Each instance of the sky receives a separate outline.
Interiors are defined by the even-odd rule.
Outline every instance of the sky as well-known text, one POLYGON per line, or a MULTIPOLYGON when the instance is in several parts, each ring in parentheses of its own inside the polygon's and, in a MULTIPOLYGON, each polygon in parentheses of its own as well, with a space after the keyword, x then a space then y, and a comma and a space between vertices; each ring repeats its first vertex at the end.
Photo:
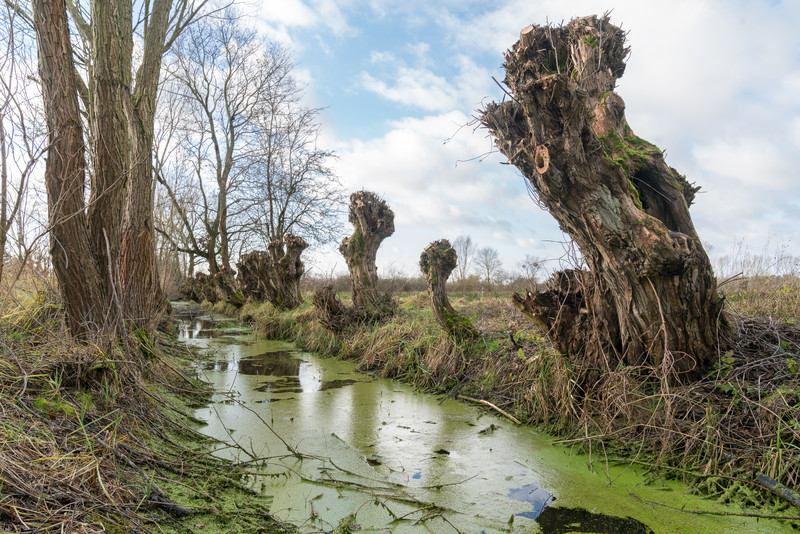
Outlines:
MULTIPOLYGON (((321 144, 338 152, 333 167, 348 193, 367 188, 384 197, 395 213, 395 234, 385 240, 378 254, 379 276, 399 272, 416 275, 420 252, 433 240, 469 235, 478 247, 490 246, 498 249, 506 270, 515 271, 526 253, 543 259, 548 270, 558 269, 570 256, 569 238, 560 232, 554 219, 529 197, 523 176, 497 152, 487 132, 472 122, 478 110, 491 100, 502 100, 503 55, 518 39, 519 31, 526 25, 568 22, 571 18, 611 11, 611 22, 626 30, 632 52, 616 92, 625 100, 627 120, 635 133, 666 151, 666 161, 702 188, 690 213, 711 259, 749 253, 800 256, 800 0, 750 0, 515 0, 495 1, 457 0, 267 0, 246 5, 247 15, 268 38, 290 47, 297 62, 296 76, 305 84, 308 104, 324 108, 321 144)), ((335 246, 310 251, 311 263, 318 274, 347 271, 335 246)))

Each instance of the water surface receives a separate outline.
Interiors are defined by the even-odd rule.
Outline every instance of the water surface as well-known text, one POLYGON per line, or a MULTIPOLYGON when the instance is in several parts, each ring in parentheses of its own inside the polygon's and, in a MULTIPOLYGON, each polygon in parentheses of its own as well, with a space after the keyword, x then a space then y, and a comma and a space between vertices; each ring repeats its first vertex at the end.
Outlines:
POLYGON ((686 494, 684 488, 674 483, 647 484, 636 466, 610 466, 551 443, 554 439, 457 400, 419 393, 408 386, 358 373, 353 364, 315 356, 280 341, 259 340, 250 335, 215 330, 213 317, 187 317, 182 327, 184 341, 208 349, 208 357, 198 364, 198 373, 218 390, 210 406, 197 410, 194 415, 207 423, 202 432, 236 446, 220 453, 253 466, 252 487, 271 499, 271 514, 300 525, 303 532, 330 530, 344 520, 358 524, 364 532, 459 532, 637 533, 659 532, 790 532, 776 521, 691 514, 681 510, 741 511, 735 508, 722 507, 686 494), (300 454, 293 457, 285 445, 300 454))

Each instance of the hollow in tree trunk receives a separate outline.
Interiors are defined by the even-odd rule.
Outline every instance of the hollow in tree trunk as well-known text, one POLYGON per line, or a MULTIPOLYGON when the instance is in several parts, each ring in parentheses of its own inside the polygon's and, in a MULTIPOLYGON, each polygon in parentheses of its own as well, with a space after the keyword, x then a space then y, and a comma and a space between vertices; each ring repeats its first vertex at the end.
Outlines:
POLYGON ((625 44, 625 32, 609 23, 608 16, 576 18, 563 27, 528 26, 505 57, 506 80, 512 98, 500 104, 490 103, 481 113, 481 122, 491 131, 500 150, 527 178, 540 201, 579 246, 589 270, 557 273, 545 292, 513 297, 518 308, 550 332, 558 348, 574 360, 584 387, 591 386, 605 372, 621 365, 651 365, 677 381, 694 378, 715 356, 719 334, 727 329, 711 266, 692 223, 688 210, 698 189, 667 164, 660 149, 633 134, 625 118, 623 101, 614 91, 617 79, 623 74, 629 49, 625 44))
POLYGON ((376 264, 377 251, 383 240, 394 233, 394 213, 383 200, 370 191, 359 191, 351 195, 350 200, 349 220, 354 227, 354 232, 352 236, 343 240, 339 248, 346 261, 350 274, 353 292, 353 303, 356 308, 364 308, 369 311, 381 311, 387 308, 390 299, 380 293, 377 288, 378 279, 376 264))
POLYGON ((468 318, 462 316, 453 309, 446 294, 446 283, 449 276, 457 264, 457 253, 451 246, 449 241, 445 239, 430 243, 421 254, 420 263, 421 270, 426 279, 433 312, 440 325, 451 335, 460 339, 476 338, 480 335, 468 318))

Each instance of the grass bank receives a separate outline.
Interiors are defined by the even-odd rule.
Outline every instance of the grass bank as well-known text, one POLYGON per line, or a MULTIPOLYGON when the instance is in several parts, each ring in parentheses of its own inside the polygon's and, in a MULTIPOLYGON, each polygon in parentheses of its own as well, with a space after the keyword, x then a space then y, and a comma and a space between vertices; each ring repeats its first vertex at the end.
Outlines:
MULTIPOLYGON (((734 343, 719 354, 719 360, 701 381, 679 388, 664 381, 659 369, 643 366, 607 370, 602 388, 587 392, 577 390, 568 359, 556 352, 542 335, 504 299, 492 297, 479 299, 451 298, 455 307, 471 318, 484 335, 476 342, 460 342, 445 335, 433 318, 425 293, 401 297, 397 315, 383 324, 354 326, 337 335, 320 326, 309 303, 293 311, 280 312, 267 304, 245 306, 240 314, 265 336, 294 341, 304 349, 357 362, 362 370, 409 382, 421 388, 486 401, 526 423, 533 424, 557 436, 561 443, 572 445, 607 462, 611 457, 653 469, 654 473, 684 480, 699 492, 722 503, 733 502, 769 509, 769 513, 798 521, 800 510, 766 488, 773 481, 780 487, 796 488, 800 480, 800 382, 797 363, 800 359, 800 330, 794 323, 800 313, 788 303, 761 303, 781 310, 783 316, 753 315, 751 308, 731 306, 729 311, 735 330, 734 343)), ((729 288, 728 301, 749 303, 771 298, 797 299, 796 286, 781 292, 773 288, 741 297, 738 288, 729 288)))
POLYGON ((247 474, 242 468, 220 460, 210 453, 217 446, 196 432, 197 425, 190 416, 193 404, 205 404, 210 392, 180 371, 181 362, 191 357, 166 334, 155 346, 146 340, 97 339, 81 344, 70 341, 64 330, 56 297, 45 291, 32 291, 13 304, 6 303, 0 325, 0 530, 11 532, 141 533, 150 532, 285 532, 290 531, 270 518, 269 511, 241 482, 247 474))

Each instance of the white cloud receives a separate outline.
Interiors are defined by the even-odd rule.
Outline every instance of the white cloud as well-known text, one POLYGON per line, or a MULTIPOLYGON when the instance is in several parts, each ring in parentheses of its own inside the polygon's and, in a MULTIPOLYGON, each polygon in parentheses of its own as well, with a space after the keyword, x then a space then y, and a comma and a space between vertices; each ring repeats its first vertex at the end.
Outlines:
POLYGON ((364 89, 376 94, 389 101, 427 111, 471 110, 476 108, 480 100, 487 95, 491 79, 489 72, 467 56, 460 54, 447 59, 457 70, 451 80, 437 72, 432 60, 428 56, 431 47, 424 42, 408 46, 418 66, 410 67, 392 53, 371 51, 370 62, 380 67, 389 68, 389 74, 381 77, 362 70, 360 81, 364 89))
POLYGON ((536 208, 527 196, 522 179, 498 164, 502 158, 494 156, 482 163, 475 161, 457 163, 483 154, 490 148, 488 139, 468 128, 459 128, 470 120, 466 114, 453 111, 421 118, 408 118, 392 122, 386 134, 375 139, 348 141, 336 147, 340 157, 336 169, 348 190, 369 189, 383 196, 395 212, 396 234, 386 243, 399 242, 401 253, 393 256, 388 249, 379 253, 379 265, 385 267, 390 263, 409 272, 415 272, 418 255, 429 241, 442 238, 453 239, 459 235, 471 235, 478 245, 497 247, 510 266, 531 249, 518 250, 516 241, 529 239, 540 231, 557 228, 549 215, 536 208))
POLYGON ((789 139, 794 146, 796 150, 800 150, 800 116, 797 116, 792 119, 790 127, 789 139))
MULTIPOLYGON (((383 102, 401 105, 379 109, 382 118, 388 110, 402 110, 376 137, 332 140, 339 152, 338 172, 350 190, 368 188, 385 195, 397 214, 397 243, 383 253, 401 255, 413 271, 420 250, 432 239, 468 234, 481 246, 497 244, 510 266, 527 252, 549 258, 562 256, 562 236, 553 219, 527 198, 521 176, 510 166, 498 166, 499 156, 483 164, 455 162, 480 156, 492 147, 484 132, 464 128, 451 142, 444 144, 480 105, 482 97, 500 94, 490 78, 503 61, 502 53, 518 39, 520 29, 530 23, 559 22, 609 9, 606 0, 508 0, 492 4, 475 0, 459 0, 391 2, 387 0, 291 1, 277 9, 269 24, 286 29, 319 27, 322 42, 331 36, 366 35, 375 17, 392 21, 399 34, 369 43, 376 49, 354 58, 333 57, 348 64, 361 89, 380 96, 383 102)), ((652 2, 618 0, 611 21, 628 29, 632 53, 618 91, 626 102, 628 120, 637 134, 667 150, 667 161, 703 188, 691 212, 701 237, 723 251, 734 235, 762 241, 800 226, 800 204, 796 169, 800 167, 800 61, 800 33, 796 31, 800 2, 751 2, 743 0, 681 0, 652 2)))
POLYGON ((292 27, 300 26, 303 27, 311 25, 318 20, 319 14, 310 8, 301 0, 283 0, 280 2, 264 2, 261 14, 265 20, 285 26, 292 27))
POLYGON ((305 44, 292 38, 292 31, 296 29, 318 28, 330 31, 335 37, 339 38, 354 34, 355 30, 349 23, 343 9, 350 3, 333 0, 282 0, 278 2, 264 2, 256 15, 267 30, 265 34, 271 38, 285 44, 290 44, 299 49, 305 44))
POLYGON ((453 101, 458 98, 457 91, 449 84, 445 78, 425 69, 413 69, 405 67, 399 67, 394 80, 390 83, 377 79, 365 71, 361 73, 361 81, 364 88, 388 100, 408 106, 417 107, 429 111, 439 111, 451 109, 453 101))

